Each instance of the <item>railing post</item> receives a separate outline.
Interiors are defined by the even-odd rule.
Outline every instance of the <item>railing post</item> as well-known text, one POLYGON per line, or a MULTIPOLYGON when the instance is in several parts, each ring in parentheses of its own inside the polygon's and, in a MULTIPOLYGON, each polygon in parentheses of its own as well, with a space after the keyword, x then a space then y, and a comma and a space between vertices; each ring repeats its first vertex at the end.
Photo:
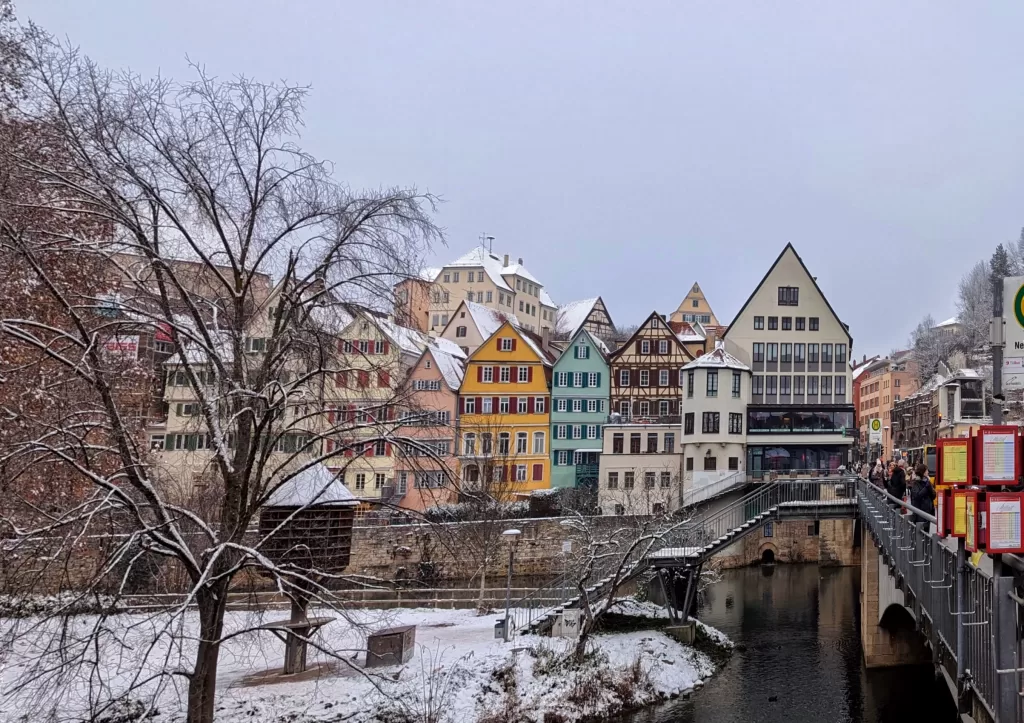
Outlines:
POLYGON ((993 561, 991 629, 994 671, 995 699, 992 703, 995 710, 997 723, 1014 723, 1019 720, 1018 709, 1021 699, 1019 693, 1021 674, 1014 671, 1021 667, 1022 662, 1015 659, 1019 643, 1016 616, 1017 602, 1010 597, 1014 587, 1014 577, 1006 575, 999 555, 995 555, 993 561))
POLYGON ((956 633, 957 687, 958 708, 960 713, 970 713, 965 708, 967 704, 967 698, 964 694, 966 687, 966 660, 964 618, 963 612, 968 609, 966 603, 966 586, 965 582, 967 561, 965 543, 965 538, 958 538, 956 562, 956 595, 957 607, 955 619, 956 633))

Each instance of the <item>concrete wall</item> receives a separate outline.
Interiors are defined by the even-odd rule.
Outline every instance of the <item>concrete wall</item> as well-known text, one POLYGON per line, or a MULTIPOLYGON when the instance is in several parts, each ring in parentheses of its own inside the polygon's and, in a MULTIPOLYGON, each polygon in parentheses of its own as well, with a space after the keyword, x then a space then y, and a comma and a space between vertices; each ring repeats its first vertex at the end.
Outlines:
POLYGON ((817 534, 813 534, 815 524, 814 520, 784 521, 764 525, 726 548, 715 557, 723 568, 740 567, 760 562, 765 552, 770 551, 774 560, 781 563, 815 563, 832 566, 853 566, 860 563, 859 551, 855 546, 855 521, 851 519, 819 520, 817 534))

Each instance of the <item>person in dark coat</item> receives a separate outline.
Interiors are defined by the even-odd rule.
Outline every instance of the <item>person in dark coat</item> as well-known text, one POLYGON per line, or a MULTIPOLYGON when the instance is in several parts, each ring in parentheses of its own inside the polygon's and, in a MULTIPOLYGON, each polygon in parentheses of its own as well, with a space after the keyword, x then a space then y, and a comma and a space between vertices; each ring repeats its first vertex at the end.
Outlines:
POLYGON ((895 497, 902 499, 907 489, 906 481, 905 460, 901 459, 894 468, 889 479, 887 489, 889 493, 895 497))
MULTIPOLYGON (((930 482, 926 465, 918 464, 914 471, 915 472, 910 490, 910 504, 919 511, 935 516, 934 502, 936 493, 930 482)), ((926 523, 925 518, 915 514, 915 523, 919 524, 926 523)))

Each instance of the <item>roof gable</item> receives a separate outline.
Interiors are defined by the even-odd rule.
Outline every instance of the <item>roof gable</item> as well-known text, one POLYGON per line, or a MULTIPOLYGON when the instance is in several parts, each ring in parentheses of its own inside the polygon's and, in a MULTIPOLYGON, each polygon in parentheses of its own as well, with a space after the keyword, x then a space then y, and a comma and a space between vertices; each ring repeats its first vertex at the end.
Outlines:
POLYGON ((467 363, 476 361, 478 357, 486 357, 487 361, 494 361, 489 355, 497 353, 495 346, 497 338, 512 338, 522 345, 522 351, 535 357, 535 361, 549 367, 555 362, 553 355, 543 350, 541 339, 509 321, 505 321, 500 327, 484 340, 481 344, 469 357, 467 363))
POLYGON ((737 324, 749 305, 788 256, 795 260, 809 284, 825 304, 830 313, 847 338, 852 349, 852 338, 847 327, 838 316, 797 252, 791 243, 787 243, 768 271, 755 288, 741 307, 721 337, 726 338, 728 334, 737 324))
POLYGON ((459 317, 459 311, 464 308, 467 313, 467 318, 472 322, 481 338, 485 340, 489 337, 507 320, 518 326, 520 321, 514 314, 498 311, 477 303, 462 300, 452 313, 447 324, 442 331, 442 335, 448 331, 449 327, 463 325, 467 320, 459 317))
POLYGON ((606 364, 609 354, 609 350, 602 340, 588 332, 585 328, 581 328, 565 346, 555 363, 555 367, 564 360, 574 359, 574 354, 572 350, 582 342, 586 344, 597 352, 597 358, 606 364))
POLYGON ((632 353, 634 342, 651 331, 661 330, 671 339, 679 351, 692 360, 693 356, 686 348, 673 330, 660 314, 655 310, 619 348, 610 355, 609 360, 615 360, 626 354, 632 353))

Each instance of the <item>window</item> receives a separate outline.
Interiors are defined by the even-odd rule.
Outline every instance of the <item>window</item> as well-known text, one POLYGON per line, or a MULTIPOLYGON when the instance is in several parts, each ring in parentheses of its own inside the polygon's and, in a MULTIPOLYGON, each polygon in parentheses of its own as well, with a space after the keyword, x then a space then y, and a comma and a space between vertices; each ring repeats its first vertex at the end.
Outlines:
POLYGON ((525 397, 517 397, 517 414, 528 414, 528 404, 529 398, 525 397))
POLYGON ((491 291, 487 291, 486 294, 486 302, 488 303, 492 303, 493 301, 493 292, 491 291))
POLYGON ((481 412, 483 414, 489 414, 493 413, 493 397, 482 397, 481 412))
POLYGON ((545 406, 546 402, 544 397, 537 397, 535 400, 535 413, 540 414, 545 413, 545 406))
POLYGON ((768 316, 768 330, 778 330, 778 317, 774 316, 768 316))
POLYGON ((678 373, 678 386, 681 388, 684 384, 684 369, 681 368, 678 373))
POLYGON ((519 302, 519 310, 520 312, 524 312, 524 303, 521 299, 519 302))
POLYGON ((451 279, 451 277, 449 273, 445 273, 443 276, 443 282, 446 283, 450 283, 451 279))
POLYGON ((835 354, 835 362, 838 364, 844 364, 846 361, 846 344, 836 344, 834 348, 835 354))
POLYGON ((641 354, 650 354, 650 340, 641 340, 641 354))
POLYGON ((692 308, 699 308, 699 299, 693 299, 692 302, 692 308))
POLYGON ((641 417, 649 416, 650 412, 650 403, 647 401, 641 401, 639 407, 639 412, 641 417))
POLYGON ((688 371, 687 374, 687 397, 691 399, 694 395, 694 371, 688 371))
POLYGON ((778 343, 767 343, 767 363, 778 363, 778 343))
MULTIPOLYGON (((456 338, 465 338, 467 335, 467 326, 456 326, 456 338)), ((435 321, 434 326, 437 326, 436 314, 435 317, 435 321)))
POLYGON ((511 338, 499 338, 499 351, 508 352, 514 351, 515 344, 514 343, 515 340, 511 338))
POLYGON ((647 438, 646 453, 657 453, 658 443, 658 433, 648 433, 647 438))
POLYGON ((527 454, 527 444, 528 434, 525 432, 516 432, 516 454, 527 454))
POLYGON ((728 457, 728 468, 730 471, 734 471, 738 470, 739 457, 728 457))
POLYGON ((805 363, 805 344, 801 343, 797 343, 793 345, 794 353, 794 362, 800 364, 805 363))
POLYGON ((510 410, 510 398, 506 397, 500 397, 499 400, 499 408, 498 410, 500 414, 509 414, 510 410))
POLYGON ((687 457, 686 459, 686 463, 685 467, 686 471, 693 471, 694 467, 693 461, 693 457, 687 457))
POLYGON ((659 415, 663 417, 669 416, 670 412, 670 402, 667 400, 662 400, 658 402, 659 406, 659 415))
POLYGON ((589 347, 585 344, 579 344, 575 349, 575 359, 587 359, 589 355, 589 347))
POLYGON ((664 440, 663 449, 664 453, 671 454, 675 452, 675 433, 664 433, 664 440))
POLYGON ((780 375, 779 389, 781 395, 790 395, 790 375, 780 375))
POLYGON ((527 480, 527 466, 524 464, 520 464, 515 466, 516 476, 516 482, 523 482, 527 480))
MULTIPOLYGON (((845 376, 836 376, 835 379, 834 390, 836 395, 845 395, 846 391, 846 380, 845 376)), ((898 395, 897 398, 898 401, 898 395)))
POLYGON ((741 396, 742 378, 742 373, 734 371, 732 374, 732 384, 731 393, 733 398, 738 398, 741 396))
POLYGON ((493 454, 493 448, 492 433, 481 433, 481 450, 482 454, 487 455, 493 454))
POLYGON ((765 359, 765 343, 753 343, 753 362, 758 363, 763 363, 765 359))
POLYGON ((587 425, 587 439, 592 440, 598 439, 599 430, 597 425, 587 425))
POLYGON ((583 439, 583 429, 582 425, 572 425, 570 429, 571 429, 571 438, 576 439, 583 439))
POLYGON ((629 370, 624 369, 619 371, 619 386, 626 387, 630 387, 630 374, 629 370))
POLYGON ((518 369, 518 383, 528 383, 530 376, 530 367, 526 366, 519 366, 518 369))
POLYGON ((671 487, 671 473, 666 471, 660 472, 660 487, 664 489, 671 487))
POLYGON ((656 484, 656 476, 655 472, 651 471, 644 471, 644 485, 646 489, 654 489, 656 484))
POLYGON ((664 355, 669 353, 669 343, 667 339, 663 339, 658 341, 658 354, 664 355))
POLYGON ((792 318, 787 316, 781 317, 782 325, 782 331, 788 331, 792 330, 792 318))
POLYGON ((482 367, 482 372, 481 381, 485 383, 493 383, 493 367, 489 366, 482 367))
POLYGON ((533 437, 533 454, 545 454, 545 436, 543 432, 534 432, 533 437))
POLYGON ((474 433, 467 433, 464 435, 463 446, 464 455, 471 456, 475 454, 476 436, 474 433))
POLYGON ((702 415, 702 433, 718 433, 720 430, 720 413, 716 412, 704 412, 702 415))
POLYGON ((793 394, 796 396, 802 396, 804 393, 804 377, 799 375, 793 377, 793 394))
POLYGON ((597 372, 589 372, 587 379, 587 386, 593 388, 599 386, 599 376, 597 372))
POLYGON ((658 380, 659 386, 669 386, 669 370, 659 370, 658 375, 659 375, 658 380))
POLYGON ((755 330, 764 330, 764 316, 754 316, 753 321, 753 325, 755 330))
POLYGON ((798 306, 799 287, 785 286, 787 287, 778 287, 778 305, 783 306, 798 306))
POLYGON ((617 489, 619 481, 619 476, 618 472, 608 472, 607 483, 608 489, 617 489))
POLYGON ((641 433, 631 433, 630 438, 630 454, 641 454, 641 433))
POLYGON ((472 290, 468 290, 467 293, 467 300, 472 302, 474 299, 474 293, 472 290))
POLYGON ((773 526, 771 522, 769 522, 764 525, 763 530, 763 536, 767 538, 773 537, 773 526))
POLYGON ((623 433, 613 433, 613 448, 612 450, 613 454, 622 454, 624 450, 624 437, 623 433))
POLYGON ((781 356, 780 361, 783 363, 791 363, 792 359, 792 344, 788 343, 781 343, 781 356))
POLYGON ((805 317, 795 317, 795 327, 796 331, 805 331, 805 317))
POLYGON ((645 369, 640 369, 640 381, 639 383, 641 387, 645 387, 649 386, 649 378, 650 374, 649 370, 645 369))
POLYGON ((814 364, 818 363, 818 343, 812 343, 807 345, 807 359, 809 363, 814 364))
POLYGON ((689 435, 694 434, 694 412, 689 412, 684 415, 684 434, 689 435))
POLYGON ((708 370, 706 373, 706 396, 711 397, 716 397, 718 390, 718 374, 717 370, 708 370))
POLYGON ((717 468, 717 457, 713 456, 704 456, 704 471, 715 471, 717 468))
POLYGON ((614 514, 617 516, 623 516, 625 513, 625 509, 623 505, 618 503, 614 505, 614 514))
POLYGON ((809 331, 819 331, 819 317, 810 317, 808 321, 809 321, 809 331))
POLYGON ((500 306, 505 304, 505 295, 503 292, 499 292, 499 302, 500 306))
POLYGON ((583 387, 583 372, 573 372, 573 386, 577 388, 583 387))
POLYGON ((599 400, 595 399, 589 399, 587 402, 587 411, 590 413, 597 413, 599 410, 599 400))
POLYGON ((777 377, 773 375, 766 376, 766 396, 775 396, 777 392, 777 377))
POLYGON ((832 344, 821 344, 821 360, 823 364, 831 364, 832 360, 832 344))
POLYGON ((579 399, 573 399, 572 402, 572 412, 577 413, 582 412, 582 408, 583 400, 579 399))
POLYGON ((511 379, 510 367, 506 366, 502 366, 500 369, 500 374, 499 379, 501 383, 510 383, 511 379))
POLYGON ((624 418, 628 418, 630 415, 630 402, 626 400, 620 401, 619 410, 620 415, 624 418))
POLYGON ((633 489, 634 486, 635 472, 631 471, 626 471, 623 475, 623 489, 633 489))
POLYGON ((820 384, 821 393, 823 396, 827 396, 831 395, 832 391, 832 377, 828 376, 822 376, 820 384))
POLYGON ((743 434, 743 417, 742 413, 729 413, 729 434, 743 434))
POLYGON ((386 478, 385 474, 381 473, 376 473, 374 477, 374 489, 379 490, 383 488, 386 478))
POLYGON ((815 396, 818 394, 818 376, 807 376, 807 391, 808 395, 815 396))
POLYGON ((563 425, 556 425, 554 428, 554 435, 555 439, 566 439, 567 429, 567 425, 561 424, 563 425))
POLYGON ((363 473, 357 473, 355 476, 355 489, 360 491, 365 489, 366 475, 363 473))
POLYGON ((508 455, 510 448, 510 433, 506 432, 500 432, 498 438, 498 455, 508 455))
POLYGON ((165 435, 151 435, 150 440, 150 449, 155 451, 158 450, 163 450, 165 447, 165 435))
POLYGON ((752 394, 757 396, 763 395, 764 389, 764 377, 761 375, 756 375, 752 377, 752 394))
POLYGON ((554 381, 556 387, 568 387, 568 372, 559 372, 555 374, 554 381))

